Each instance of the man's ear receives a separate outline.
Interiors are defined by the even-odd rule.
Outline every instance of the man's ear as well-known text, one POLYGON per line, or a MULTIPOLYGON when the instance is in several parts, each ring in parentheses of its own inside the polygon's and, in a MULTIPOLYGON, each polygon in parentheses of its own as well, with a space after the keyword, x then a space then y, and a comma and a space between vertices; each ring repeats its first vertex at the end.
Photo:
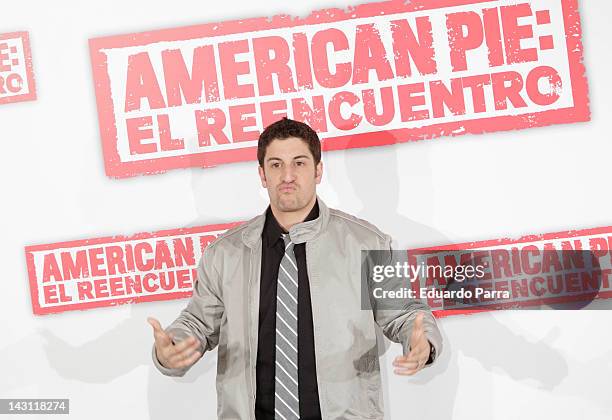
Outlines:
POLYGON ((262 186, 262 187, 267 188, 267 183, 264 169, 260 166, 258 166, 258 170, 260 179, 262 186))
POLYGON ((320 184, 322 178, 323 172, 323 164, 321 160, 315 167, 315 176, 316 184, 320 184))

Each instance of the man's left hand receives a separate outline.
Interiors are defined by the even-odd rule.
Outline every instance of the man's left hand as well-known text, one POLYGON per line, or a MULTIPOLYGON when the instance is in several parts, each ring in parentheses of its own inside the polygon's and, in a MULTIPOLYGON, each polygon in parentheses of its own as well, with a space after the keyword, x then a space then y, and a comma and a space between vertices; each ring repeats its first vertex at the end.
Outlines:
POLYGON ((426 337, 423 322, 424 313, 420 312, 415 319, 409 343, 410 347, 409 354, 396 357, 393 363, 394 368, 394 373, 398 375, 404 375, 408 376, 416 373, 424 367, 430 355, 431 345, 426 337))

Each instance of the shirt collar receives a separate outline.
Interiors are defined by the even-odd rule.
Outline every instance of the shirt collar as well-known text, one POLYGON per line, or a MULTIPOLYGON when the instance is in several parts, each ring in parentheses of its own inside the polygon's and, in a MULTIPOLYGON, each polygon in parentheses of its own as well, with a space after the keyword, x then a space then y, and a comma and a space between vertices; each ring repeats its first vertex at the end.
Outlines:
MULTIPOLYGON (((264 240, 264 244, 271 248, 275 245, 277 240, 281 239, 282 235, 289 233, 282 228, 274 216, 274 215, 269 205, 265 213, 265 222, 262 235, 264 240)), ((319 207, 318 200, 316 200, 315 204, 303 222, 314 220, 319 217, 319 207)))

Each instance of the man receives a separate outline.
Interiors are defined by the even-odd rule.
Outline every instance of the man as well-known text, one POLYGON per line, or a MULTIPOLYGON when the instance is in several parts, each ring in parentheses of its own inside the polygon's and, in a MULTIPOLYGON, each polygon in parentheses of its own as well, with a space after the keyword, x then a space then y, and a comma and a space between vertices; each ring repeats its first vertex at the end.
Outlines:
POLYGON ((200 261, 193 296, 178 318, 164 331, 156 319, 148 318, 154 330, 153 361, 164 375, 182 376, 204 353, 218 346, 217 393, 219 419, 383 419, 383 412, 376 335, 376 323, 390 340, 402 343, 404 352, 393 361, 397 375, 412 375, 434 360, 441 350, 442 339, 428 305, 408 299, 401 310, 362 309, 361 250, 390 250, 391 238, 367 222, 327 206, 315 193, 323 173, 320 142, 316 133, 306 124, 285 118, 266 128, 260 136, 258 146, 259 176, 271 202, 265 213, 227 232, 206 248, 200 261))

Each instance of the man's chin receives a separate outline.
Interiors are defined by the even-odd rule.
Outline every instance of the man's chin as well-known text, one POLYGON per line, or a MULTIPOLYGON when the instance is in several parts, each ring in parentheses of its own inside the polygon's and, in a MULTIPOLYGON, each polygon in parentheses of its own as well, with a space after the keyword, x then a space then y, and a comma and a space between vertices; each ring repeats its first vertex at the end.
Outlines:
POLYGON ((285 198, 280 198, 278 201, 278 207, 281 211, 286 212, 298 211, 299 210, 303 207, 295 197, 283 197, 285 198))

